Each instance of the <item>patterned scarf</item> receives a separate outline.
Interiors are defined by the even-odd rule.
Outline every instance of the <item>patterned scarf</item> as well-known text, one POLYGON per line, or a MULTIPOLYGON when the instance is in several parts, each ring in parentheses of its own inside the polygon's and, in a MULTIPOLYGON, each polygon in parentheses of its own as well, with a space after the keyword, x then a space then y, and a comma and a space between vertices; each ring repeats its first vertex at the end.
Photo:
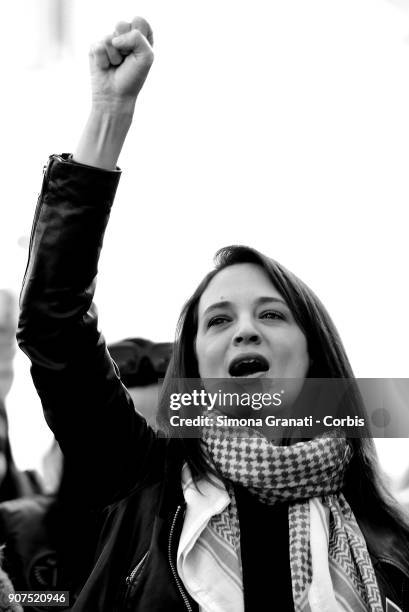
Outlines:
MULTIPOLYGON (((345 439, 332 436, 317 438, 308 442, 300 442, 291 446, 275 446, 257 432, 251 429, 251 437, 243 437, 243 429, 212 427, 203 429, 203 438, 211 458, 220 473, 229 481, 244 486, 263 503, 289 502, 289 538, 291 579, 295 612, 382 612, 381 598, 375 574, 364 538, 351 509, 341 491, 346 467, 351 459, 352 451, 345 439)), ((240 552, 240 529, 233 488, 228 487, 231 503, 212 517, 198 537, 196 551, 202 550, 224 576, 226 586, 242 583, 240 552)), ((202 608, 218 610, 216 605, 202 608)), ((244 608, 241 601, 236 609, 244 608)))

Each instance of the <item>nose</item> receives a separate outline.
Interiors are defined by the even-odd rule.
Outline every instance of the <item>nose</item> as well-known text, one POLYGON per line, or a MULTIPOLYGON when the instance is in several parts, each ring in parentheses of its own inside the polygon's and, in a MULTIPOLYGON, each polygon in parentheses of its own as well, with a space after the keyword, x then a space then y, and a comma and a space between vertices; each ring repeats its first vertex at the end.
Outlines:
POLYGON ((242 321, 237 328, 234 334, 233 342, 234 346, 251 344, 257 345, 261 343, 261 337, 258 331, 250 320, 246 319, 246 321, 242 321))

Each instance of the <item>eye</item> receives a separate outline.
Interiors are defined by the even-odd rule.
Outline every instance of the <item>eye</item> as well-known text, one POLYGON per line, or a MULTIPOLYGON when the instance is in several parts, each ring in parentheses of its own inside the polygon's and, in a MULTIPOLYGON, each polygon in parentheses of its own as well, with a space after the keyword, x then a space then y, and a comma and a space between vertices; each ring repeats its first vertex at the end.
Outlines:
POLYGON ((285 318, 284 314, 278 311, 267 310, 269 311, 265 311, 260 314, 260 318, 266 319, 279 320, 285 320, 285 318))
POLYGON ((230 320, 228 316, 222 315, 217 315, 219 316, 212 317, 208 322, 207 326, 208 328, 212 326, 219 326, 226 322, 230 320))

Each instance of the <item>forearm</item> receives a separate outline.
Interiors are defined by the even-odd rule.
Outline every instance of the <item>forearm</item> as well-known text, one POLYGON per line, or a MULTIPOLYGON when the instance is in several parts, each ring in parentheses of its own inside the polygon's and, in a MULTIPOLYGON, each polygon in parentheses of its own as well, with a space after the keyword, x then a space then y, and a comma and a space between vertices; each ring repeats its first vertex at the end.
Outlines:
POLYGON ((103 106, 99 108, 93 108, 91 112, 77 147, 73 155, 74 161, 91 166, 97 167, 108 170, 114 170, 117 165, 118 159, 124 143, 127 134, 132 122, 133 112, 133 104, 124 105, 119 108, 108 108, 103 106))

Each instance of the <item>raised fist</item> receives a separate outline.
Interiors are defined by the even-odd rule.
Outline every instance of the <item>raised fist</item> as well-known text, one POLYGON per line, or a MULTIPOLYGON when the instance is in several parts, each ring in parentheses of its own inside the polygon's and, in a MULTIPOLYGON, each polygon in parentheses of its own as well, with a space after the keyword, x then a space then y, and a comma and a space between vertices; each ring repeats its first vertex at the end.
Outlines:
POLYGON ((152 47, 153 43, 152 29, 147 21, 140 17, 136 17, 130 22, 122 22, 118 23, 113 34, 107 36, 101 41, 92 46, 89 53, 93 105, 97 107, 110 110, 128 106, 132 107, 146 79, 154 58, 152 47))

